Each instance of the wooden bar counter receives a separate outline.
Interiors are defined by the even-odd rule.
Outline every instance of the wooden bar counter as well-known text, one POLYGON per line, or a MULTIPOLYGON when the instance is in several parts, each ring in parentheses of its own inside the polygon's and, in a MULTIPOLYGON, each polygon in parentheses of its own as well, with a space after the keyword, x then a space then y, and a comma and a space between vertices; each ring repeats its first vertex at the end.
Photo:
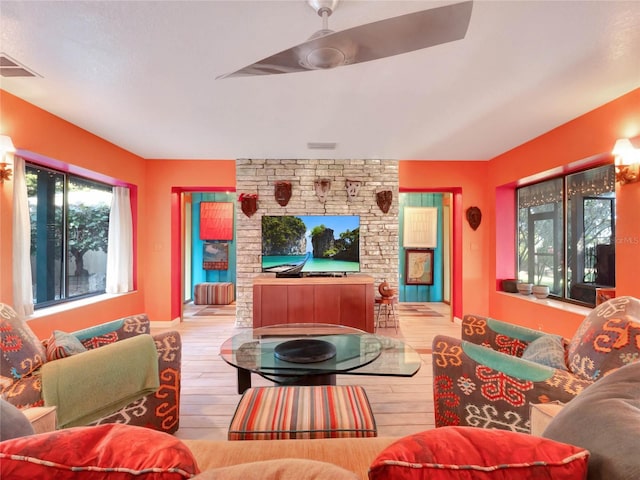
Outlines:
POLYGON ((372 276, 357 274, 339 277, 275 278, 272 274, 263 274, 253 279, 253 328, 277 324, 298 323, 322 323, 343 325, 374 333, 374 280, 372 276))

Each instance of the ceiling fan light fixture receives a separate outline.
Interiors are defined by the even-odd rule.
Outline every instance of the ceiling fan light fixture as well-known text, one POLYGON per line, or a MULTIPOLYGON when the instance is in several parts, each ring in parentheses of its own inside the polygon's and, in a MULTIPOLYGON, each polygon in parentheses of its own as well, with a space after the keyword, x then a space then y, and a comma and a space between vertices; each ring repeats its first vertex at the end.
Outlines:
POLYGON ((328 69, 337 67, 346 63, 346 56, 340 49, 333 47, 327 47, 323 46, 309 51, 300 62, 305 68, 316 69, 328 69))

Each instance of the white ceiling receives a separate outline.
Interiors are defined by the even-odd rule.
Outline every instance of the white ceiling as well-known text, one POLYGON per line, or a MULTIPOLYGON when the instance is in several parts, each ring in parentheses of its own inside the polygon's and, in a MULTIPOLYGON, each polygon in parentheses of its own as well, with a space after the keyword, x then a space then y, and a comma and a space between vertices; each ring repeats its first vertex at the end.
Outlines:
MULTIPOLYGON (((159 1, 0 1, 0 50, 40 75, 34 78, 0 78, 0 87, 144 158, 187 159, 284 158, 372 158, 450 160, 487 160, 640 86, 640 1, 475 1, 466 39, 394 57, 325 71, 216 80, 215 78, 302 42, 321 27, 321 20, 304 0, 159 1), (334 151, 309 150, 306 142, 338 142, 334 151)), ((451 3, 419 0, 343 0, 329 20, 329 27, 336 31, 389 17, 451 3)))

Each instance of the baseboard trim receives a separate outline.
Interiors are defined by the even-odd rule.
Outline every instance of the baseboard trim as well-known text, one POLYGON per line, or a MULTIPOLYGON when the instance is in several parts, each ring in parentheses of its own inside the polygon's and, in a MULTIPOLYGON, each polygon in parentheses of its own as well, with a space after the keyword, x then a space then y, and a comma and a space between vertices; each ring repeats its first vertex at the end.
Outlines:
POLYGON ((158 329, 175 327, 175 326, 179 325, 181 320, 180 317, 178 317, 170 321, 151 321, 150 324, 151 328, 156 328, 158 329))

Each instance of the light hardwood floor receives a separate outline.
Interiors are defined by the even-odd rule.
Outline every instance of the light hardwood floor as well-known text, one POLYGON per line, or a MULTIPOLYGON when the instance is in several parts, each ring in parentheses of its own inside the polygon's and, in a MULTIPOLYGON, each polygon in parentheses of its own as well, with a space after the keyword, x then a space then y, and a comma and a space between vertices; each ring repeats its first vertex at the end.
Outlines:
MULTIPOLYGON (((219 307, 212 316, 197 316, 204 306, 185 305, 184 320, 176 329, 180 331, 183 343, 182 360, 182 378, 180 428, 176 435, 180 439, 226 439, 228 426, 240 397, 236 389, 236 370, 221 359, 218 354, 222 342, 242 329, 234 327, 235 315, 235 306, 219 307)), ((434 427, 433 411, 431 354, 430 350, 433 337, 438 334, 459 336, 460 328, 459 322, 451 322, 449 305, 441 303, 401 303, 399 310, 400 324, 397 334, 393 327, 379 328, 377 333, 402 339, 421 354, 423 365, 417 374, 412 378, 372 377, 338 375, 337 384, 357 384, 365 386, 378 427, 378 436, 402 436, 434 427), (441 317, 426 316, 419 311, 427 307, 441 314, 441 317)), ((272 385, 272 383, 256 375, 252 375, 252 385, 272 385)))

